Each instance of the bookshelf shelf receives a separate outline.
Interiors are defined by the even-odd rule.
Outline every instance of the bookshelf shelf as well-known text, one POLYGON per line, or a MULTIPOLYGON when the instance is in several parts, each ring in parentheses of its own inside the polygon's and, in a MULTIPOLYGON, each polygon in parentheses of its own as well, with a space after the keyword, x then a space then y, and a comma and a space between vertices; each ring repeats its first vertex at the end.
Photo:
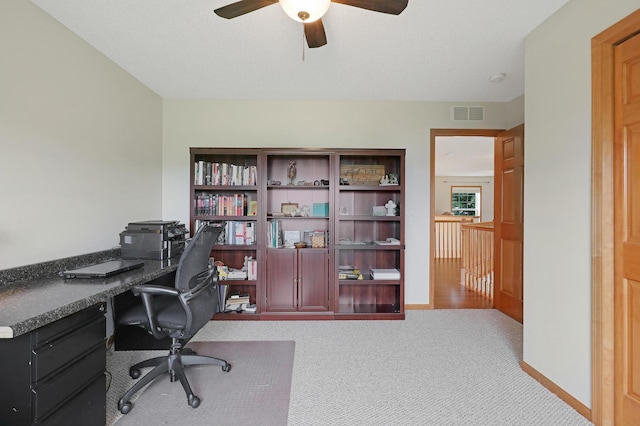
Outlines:
POLYGON ((340 191, 346 192, 351 191, 363 191, 386 192, 391 192, 402 191, 401 185, 380 185, 376 186, 368 185, 362 186, 364 185, 340 185, 340 191))
POLYGON ((383 222, 387 221, 392 222, 399 222, 403 219, 399 216, 383 216, 361 215, 340 215, 338 219, 340 221, 370 221, 383 222))
POLYGON ((273 219, 280 220, 316 220, 329 219, 329 216, 293 216, 295 217, 289 216, 267 216, 269 220, 273 219))
POLYGON ((254 222, 260 220, 255 216, 222 216, 200 215, 195 215, 191 217, 195 220, 223 221, 233 220, 234 221, 252 221, 254 222))
POLYGON ((378 245, 371 243, 361 245, 339 244, 335 245, 335 250, 369 250, 392 251, 401 251, 405 249, 405 246, 401 244, 399 245, 378 245))
POLYGON ((327 185, 267 185, 267 190, 329 190, 331 186, 327 185))
POLYGON ((386 305, 375 305, 369 304, 349 305, 339 305, 339 313, 346 318, 341 318, 339 314, 335 316, 341 319, 351 319, 347 317, 354 316, 353 319, 360 319, 356 316, 365 316, 369 314, 388 314, 389 316, 382 317, 379 319, 404 319, 404 314, 400 311, 399 306, 390 304, 386 305))
POLYGON ((258 186, 256 185, 194 185, 194 189, 198 191, 208 191, 225 192, 229 192, 258 191, 258 186))
POLYGON ((202 221, 224 221, 233 223, 235 239, 225 236, 227 244, 216 244, 210 256, 232 269, 241 268, 247 257, 257 260, 257 279, 220 281, 237 294, 249 294, 251 303, 256 305, 256 313, 217 313, 214 319, 264 320, 269 319, 404 319, 404 172, 405 150, 399 149, 191 148, 191 229, 195 230, 202 221), (376 269, 398 269, 401 278, 396 280, 370 280, 369 270, 376 269), (363 272, 364 280, 339 280, 339 270, 349 264, 363 272), (307 248, 289 248, 297 235, 308 244, 307 248), (388 216, 385 205, 390 201, 397 207, 395 216, 388 216), (374 244, 388 238, 398 239, 399 244, 374 244), (253 236, 239 235, 237 229, 251 228, 253 236), (228 244, 230 241, 252 241, 252 244, 228 244), (387 182, 387 176, 394 185, 381 185, 380 181, 387 182), (295 216, 283 215, 298 208, 295 216), (227 204, 229 199, 236 200, 232 208, 227 204), (344 241, 357 241, 365 244, 349 244, 344 241), (311 244, 312 235, 320 239, 311 244), (233 175, 219 174, 223 170, 233 175))

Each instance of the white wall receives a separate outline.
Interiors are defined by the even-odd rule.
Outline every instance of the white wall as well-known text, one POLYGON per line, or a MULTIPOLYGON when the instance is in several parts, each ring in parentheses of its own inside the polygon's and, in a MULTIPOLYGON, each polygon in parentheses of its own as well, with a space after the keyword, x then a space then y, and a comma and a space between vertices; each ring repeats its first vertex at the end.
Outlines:
POLYGON ((518 97, 507 103, 506 109, 507 117, 507 124, 506 129, 511 129, 525 122, 525 113, 524 109, 525 101, 525 94, 518 97))
POLYGON ((0 8, 0 269, 51 260, 110 248, 119 243, 118 235, 129 221, 158 218, 161 213, 162 102, 159 97, 30 2, 22 0, 1 0, 0 8))
MULTIPOLYGON (((406 277, 405 303, 410 304, 425 304, 429 302, 428 272, 429 254, 425 248, 429 240, 429 152, 431 128, 460 128, 459 124, 450 121, 450 103, 392 102, 219 101, 199 100, 164 100, 163 212, 165 217, 177 218, 186 223, 189 218, 189 147, 301 147, 406 148, 406 277)), ((486 118, 483 128, 506 128, 505 103, 486 104, 486 118)))
POLYGON ((526 37, 525 45, 525 166, 524 261, 524 361, 590 408, 591 404, 591 304, 590 249, 591 227, 590 221, 591 137, 591 65, 590 42, 591 38, 640 7, 638 0, 572 0, 526 37))
POLYGON ((435 210, 436 214, 440 214, 446 211, 451 211, 451 186, 481 186, 481 220, 484 222, 492 221, 494 216, 494 176, 435 176, 435 210))

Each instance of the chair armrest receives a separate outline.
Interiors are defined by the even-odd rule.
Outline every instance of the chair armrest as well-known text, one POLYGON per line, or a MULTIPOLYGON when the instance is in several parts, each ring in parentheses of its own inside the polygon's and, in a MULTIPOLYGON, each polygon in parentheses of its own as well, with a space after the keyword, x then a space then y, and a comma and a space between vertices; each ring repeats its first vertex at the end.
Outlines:
POLYGON ((154 295, 172 296, 176 296, 176 297, 180 295, 180 293, 177 289, 170 287, 154 285, 143 285, 139 286, 132 287, 132 292, 136 297, 143 293, 154 295))
POLYGON ((157 321, 157 313, 154 306, 153 297, 156 296, 167 296, 176 298, 180 301, 180 293, 177 289, 169 287, 154 285, 143 285, 139 286, 136 286, 131 289, 132 293, 136 296, 141 296, 146 315, 149 321, 149 331, 155 338, 159 340, 167 336, 169 332, 159 327, 157 321))
POLYGON ((161 339, 168 335, 170 331, 164 330, 158 326, 157 319, 157 314, 154 308, 154 303, 153 298, 157 296, 167 296, 177 298, 186 316, 186 320, 185 329, 190 330, 193 316, 190 307, 188 303, 191 298, 195 297, 201 292, 211 285, 217 283, 217 269, 213 268, 208 270, 203 271, 192 278, 196 285, 188 291, 182 292, 176 288, 154 285, 146 285, 136 286, 132 288, 132 293, 136 296, 141 296, 142 300, 149 323, 149 330, 156 339, 161 339))

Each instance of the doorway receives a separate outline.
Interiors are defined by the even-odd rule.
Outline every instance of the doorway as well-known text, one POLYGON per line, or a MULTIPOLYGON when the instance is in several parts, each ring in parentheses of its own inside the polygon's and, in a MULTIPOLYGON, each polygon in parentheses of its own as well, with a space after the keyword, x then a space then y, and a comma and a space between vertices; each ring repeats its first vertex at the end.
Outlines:
MULTIPOLYGON (((489 296, 479 291, 471 290, 465 286, 465 274, 463 269, 461 228, 463 223, 476 222, 489 222, 493 220, 493 161, 475 164, 469 163, 461 169, 456 167, 456 163, 461 164, 464 160, 458 150, 458 146, 472 140, 480 144, 490 141, 491 148, 488 156, 493 157, 493 146, 495 138, 502 130, 434 129, 431 133, 431 199, 430 274, 430 303, 433 309, 492 308, 494 303, 489 296), (459 188, 466 195, 458 198, 466 201, 472 199, 480 207, 467 203, 463 206, 451 205, 453 187, 459 188), (470 206, 479 209, 477 217, 475 213, 464 218, 454 214, 454 209, 471 210, 470 206), (478 194, 477 199, 471 194, 478 194)), ((476 151, 475 156, 482 155, 480 151, 476 151)))
MULTIPOLYGON (((472 308, 485 309, 493 307, 492 296, 491 250, 486 250, 482 253, 472 253, 467 256, 469 250, 471 237, 479 236, 488 242, 492 235, 492 230, 487 228, 472 228, 479 224, 492 225, 493 220, 494 138, 482 136, 437 136, 435 142, 435 215, 436 249, 433 254, 435 282, 434 309, 467 309, 472 308), (479 274, 464 263, 473 258, 473 267, 482 269, 479 274), (486 257, 483 263, 482 256, 486 257)), ((491 248, 484 243, 481 248, 491 248)))

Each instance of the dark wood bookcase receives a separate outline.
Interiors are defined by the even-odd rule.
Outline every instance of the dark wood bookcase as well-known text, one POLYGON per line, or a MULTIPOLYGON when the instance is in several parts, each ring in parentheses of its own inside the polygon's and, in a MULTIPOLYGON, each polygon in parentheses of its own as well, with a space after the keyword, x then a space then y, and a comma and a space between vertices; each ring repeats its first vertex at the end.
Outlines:
POLYGON ((241 268, 247 256, 257 260, 257 278, 253 280, 224 280, 230 293, 249 294, 251 303, 256 303, 256 313, 235 313, 216 314, 213 319, 404 319, 404 213, 405 149, 299 149, 267 148, 263 149, 191 148, 190 225, 193 231, 203 221, 231 221, 234 237, 217 243, 211 256, 232 268, 241 268), (224 165, 226 174, 232 169, 238 173, 236 179, 216 177, 210 165, 224 165), (397 271, 397 276, 372 276, 371 269, 397 271), (361 275, 342 275, 346 268, 356 269, 361 275), (306 248, 294 248, 292 242, 307 242, 306 248), (220 206, 220 201, 230 203, 232 198, 235 208, 220 206), (238 169, 247 170, 245 179, 241 178, 238 169), (295 174, 290 172, 294 164, 295 174))

